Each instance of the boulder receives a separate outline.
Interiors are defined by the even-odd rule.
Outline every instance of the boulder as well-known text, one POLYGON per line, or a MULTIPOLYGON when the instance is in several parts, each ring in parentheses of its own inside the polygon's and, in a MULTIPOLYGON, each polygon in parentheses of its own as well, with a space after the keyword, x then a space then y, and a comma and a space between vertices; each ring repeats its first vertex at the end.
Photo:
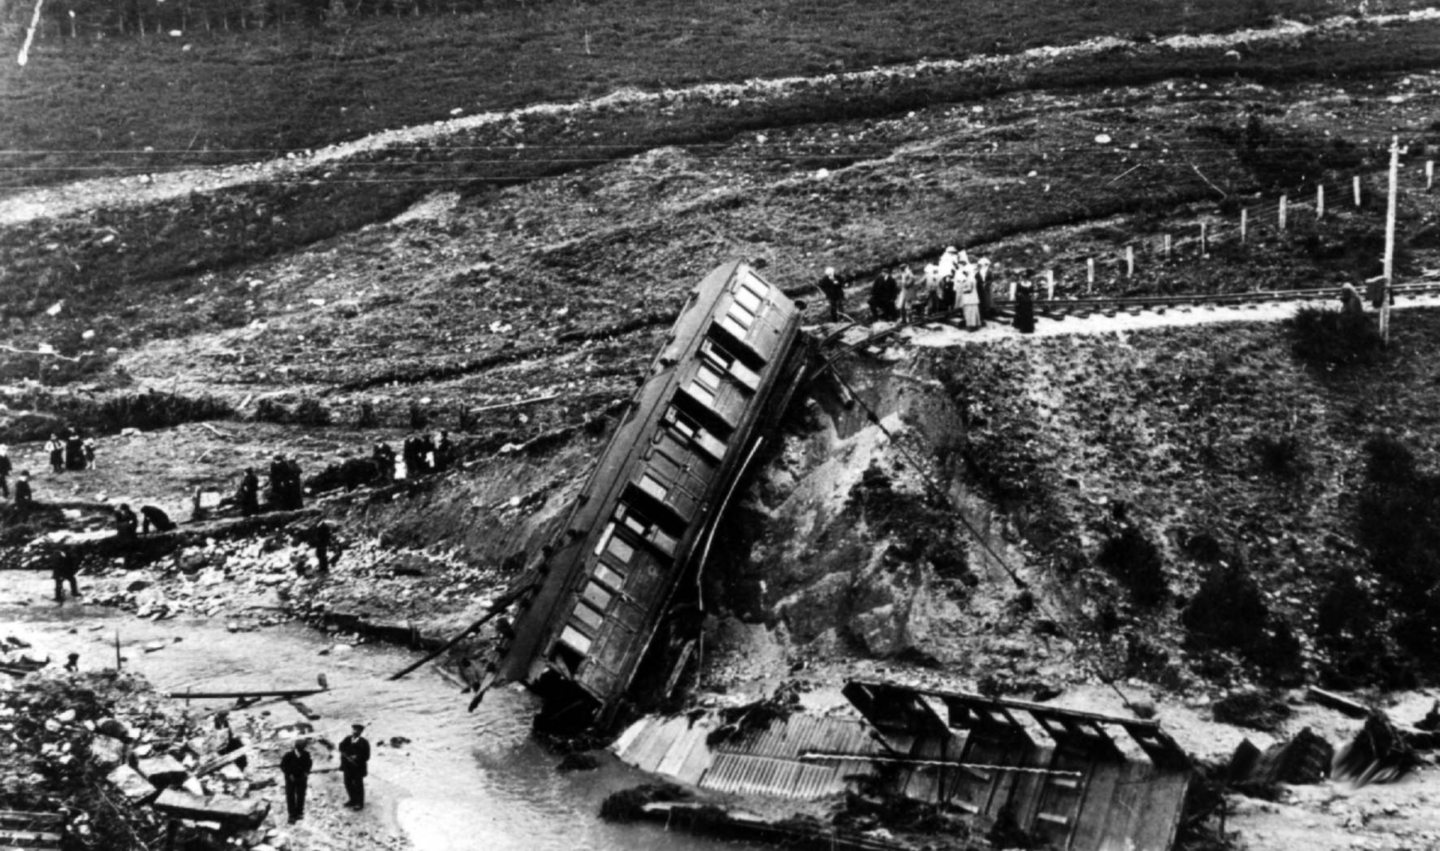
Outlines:
POLYGON ((220 796, 202 797, 177 789, 169 789, 162 793, 152 805, 155 810, 177 818, 214 822, 229 830, 238 831, 254 830, 262 824, 269 811, 270 803, 262 799, 243 799, 220 796))
POLYGON ((158 791, 147 779, 134 769, 122 764, 114 769, 107 775, 106 779, 125 799, 133 804, 140 804, 154 797, 158 791))
POLYGON ((125 744, 118 739, 105 735, 96 735, 90 742, 90 753, 91 761, 98 767, 105 770, 111 769, 124 762, 125 744))
POLYGON ((137 760, 136 770, 152 783, 160 787, 167 787, 179 785, 187 778, 188 773, 184 766, 168 754, 162 754, 157 756, 137 760))

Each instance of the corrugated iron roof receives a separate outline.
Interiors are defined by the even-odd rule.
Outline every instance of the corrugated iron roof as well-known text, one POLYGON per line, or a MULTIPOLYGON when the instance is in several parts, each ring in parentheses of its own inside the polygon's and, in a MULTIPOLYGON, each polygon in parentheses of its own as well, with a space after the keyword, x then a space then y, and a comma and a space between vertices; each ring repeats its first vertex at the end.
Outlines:
POLYGON ((704 741, 719 724, 711 716, 692 721, 686 717, 642 719, 625 731, 612 748, 621 760, 643 770, 666 775, 717 792, 809 800, 846 791, 848 775, 873 773, 873 764, 863 759, 834 760, 818 763, 801 760, 800 755, 809 752, 872 754, 887 752, 864 722, 853 719, 797 715, 774 721, 768 728, 743 739, 725 741, 711 750, 704 741))

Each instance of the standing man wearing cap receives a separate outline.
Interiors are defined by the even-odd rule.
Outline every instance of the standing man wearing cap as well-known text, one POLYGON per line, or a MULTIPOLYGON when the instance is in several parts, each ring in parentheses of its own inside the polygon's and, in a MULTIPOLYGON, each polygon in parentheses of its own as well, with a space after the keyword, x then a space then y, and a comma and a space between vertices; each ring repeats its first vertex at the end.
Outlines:
POLYGON ((364 806, 364 781, 370 756, 370 744, 361 734, 364 728, 362 724, 354 723, 351 735, 342 740, 339 746, 339 751, 344 784, 349 799, 344 806, 358 810, 364 806))
POLYGON ((286 752, 279 763, 284 780, 284 786, 289 822, 293 824, 303 818, 304 807, 309 775, 313 766, 313 761, 307 749, 306 739, 296 738, 292 750, 286 752))

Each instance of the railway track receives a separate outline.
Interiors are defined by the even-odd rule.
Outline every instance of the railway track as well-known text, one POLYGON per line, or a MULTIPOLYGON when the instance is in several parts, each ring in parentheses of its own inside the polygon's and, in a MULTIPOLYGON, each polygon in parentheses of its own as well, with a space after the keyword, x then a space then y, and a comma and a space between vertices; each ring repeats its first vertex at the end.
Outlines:
MULTIPOLYGON (((1037 319, 1062 320, 1070 317, 1087 318, 1094 315, 1113 316, 1121 314, 1138 315, 1145 312, 1162 313, 1172 309, 1186 311, 1191 310, 1258 306, 1265 303, 1307 301, 1338 301, 1341 290, 1340 286, 1295 290, 1273 290, 1209 294, 1152 295, 1116 297, 1036 299, 1034 308, 1037 319)), ((837 345, 842 349, 827 358, 827 362, 845 351, 855 351, 880 343, 907 328, 934 324, 963 325, 963 312, 957 308, 906 322, 897 322, 867 333, 856 334, 856 329, 869 330, 865 324, 853 320, 822 338, 820 342, 822 350, 828 351, 837 345)), ((1422 296, 1440 295, 1440 277, 1394 285, 1391 290, 1397 302, 1422 296)), ((1013 318, 1014 301, 995 301, 995 307, 1002 323, 1013 318)))

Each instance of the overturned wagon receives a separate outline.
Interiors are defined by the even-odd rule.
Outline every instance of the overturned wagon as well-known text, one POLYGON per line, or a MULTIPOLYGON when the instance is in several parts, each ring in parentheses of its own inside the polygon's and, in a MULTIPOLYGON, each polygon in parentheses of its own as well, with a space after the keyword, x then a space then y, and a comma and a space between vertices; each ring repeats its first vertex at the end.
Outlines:
POLYGON ((799 326, 802 308, 741 262, 719 266, 693 290, 667 340, 572 507, 564 525, 520 582, 512 628, 486 670, 482 690, 504 682, 522 682, 543 698, 542 722, 565 727, 610 724, 626 700, 643 705, 672 691, 697 636, 701 609, 697 579, 711 550, 719 519, 804 376, 806 347, 799 326))

